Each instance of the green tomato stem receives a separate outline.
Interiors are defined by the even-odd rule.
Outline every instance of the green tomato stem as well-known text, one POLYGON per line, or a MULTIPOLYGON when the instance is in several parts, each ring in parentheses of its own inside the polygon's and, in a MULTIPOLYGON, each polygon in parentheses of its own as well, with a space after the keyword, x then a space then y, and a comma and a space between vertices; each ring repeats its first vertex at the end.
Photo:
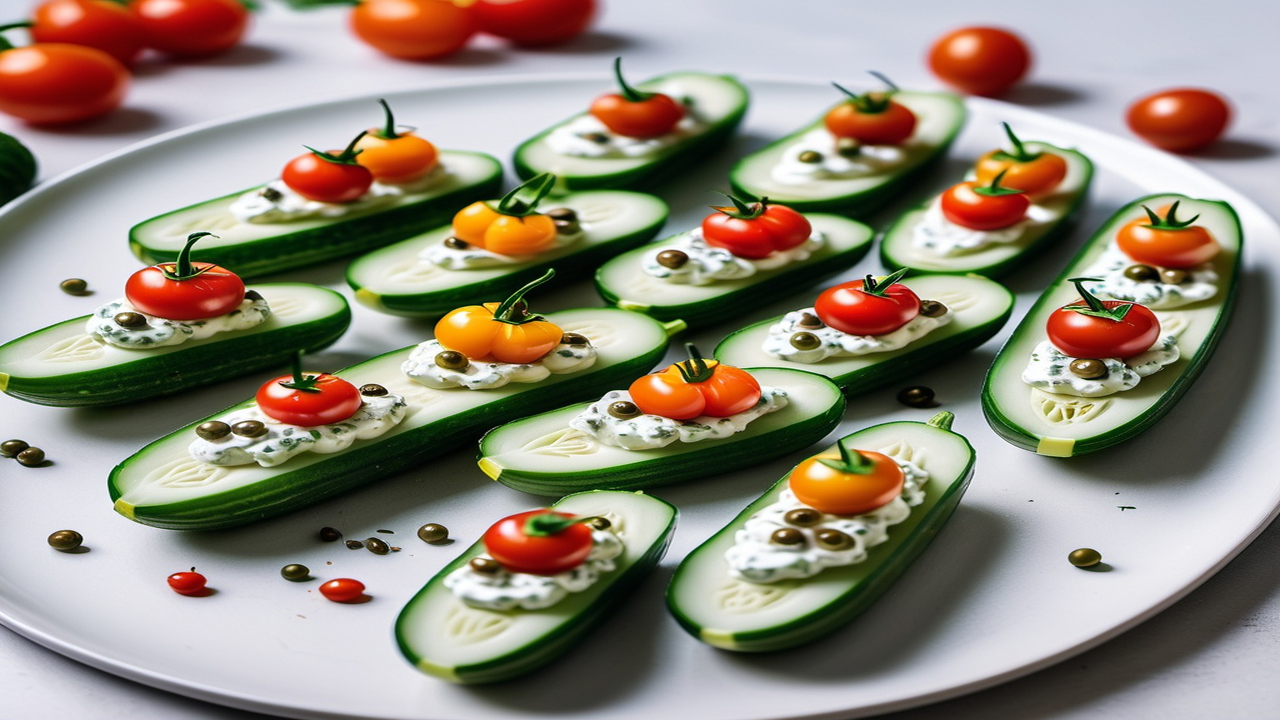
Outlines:
POLYGON ((685 343, 686 350, 689 355, 689 360, 677 363, 676 366, 684 382, 688 384, 693 384, 710 380, 714 374, 714 369, 708 365, 693 343, 685 343))
POLYGON ((520 288, 502 302, 494 312, 494 321, 517 325, 543 319, 541 315, 530 314, 522 305, 523 296, 530 290, 548 281, 555 276, 554 268, 549 268, 545 274, 520 288))
POLYGON ((624 79, 621 68, 621 56, 615 58, 614 67, 614 73, 618 84, 622 94, 628 102, 643 102, 653 96, 653 93, 642 92, 630 86, 624 79))
POLYGON ((293 356, 291 363, 291 369, 292 381, 281 381, 279 384, 284 387, 302 392, 317 393, 322 391, 315 385, 321 375, 307 375, 303 372, 301 363, 302 351, 298 351, 293 356))
POLYGON ((343 151, 337 155, 327 152, 323 152, 309 146, 304 145, 304 147, 323 160, 337 164, 344 165, 358 165, 354 158, 364 151, 355 149, 355 145, 367 134, 368 130, 362 130, 359 134, 354 137, 343 151))
MULTIPOLYGON (((13 29, 28 28, 32 27, 34 23, 30 21, 24 21, 0 25, 0 33, 13 29)), ((13 49, 16 47, 6 38, 0 35, 0 51, 13 49)))
POLYGON ((882 280, 877 282, 874 275, 869 274, 864 278, 862 292, 879 297, 883 297, 888 288, 900 280, 909 272, 909 268, 903 267, 886 277, 882 280))
POLYGON ((819 463, 843 473, 857 475, 866 475, 872 473, 875 469, 876 465, 875 461, 868 457, 860 451, 848 446, 844 438, 836 444, 841 456, 839 460, 828 458, 818 458, 819 463))
POLYGON ((162 266, 157 266, 168 280, 183 281, 198 277, 208 271, 213 266, 207 266, 195 271, 190 258, 192 248, 197 241, 205 237, 211 236, 217 238, 213 233, 203 231, 189 234, 186 243, 180 252, 174 265, 173 272, 162 266))
POLYGON ((539 203, 549 194, 557 179, 555 175, 550 173, 542 173, 513 189, 502 198, 495 209, 498 213, 514 217, 524 217, 535 214, 539 203), (520 194, 531 189, 534 196, 530 199, 521 198, 520 194))
POLYGON ((396 132, 396 127, 392 111, 386 100, 380 98, 378 101, 384 110, 385 122, 383 130, 376 135, 382 139, 393 140, 402 136, 396 132))
POLYGON ((1185 221, 1179 221, 1176 217, 1176 213, 1181 201, 1175 201, 1170 207, 1168 212, 1165 217, 1161 218, 1157 213, 1145 205, 1141 206, 1147 214, 1150 222, 1146 227, 1153 229, 1172 230, 1178 230, 1185 229, 1193 224, 1200 217, 1198 214, 1185 221))
POLYGON ((733 218, 747 220, 753 220, 761 216, 767 208, 768 200, 765 196, 750 205, 733 195, 715 191, 728 199, 733 203, 733 208, 721 206, 708 206, 712 209, 733 218))
POLYGON ((1002 187, 1000 184, 1008 171, 1008 167, 994 177, 990 185, 983 187, 974 187, 974 192, 980 196, 994 197, 1023 194, 1024 191, 1016 189, 1002 187))
POLYGON ((1025 163, 1033 161, 1039 158, 1044 153, 1032 153, 1026 150, 1025 146, 1021 140, 1016 136, 1011 127, 1006 121, 1001 123, 1010 142, 1013 148, 1013 152, 1007 152, 1003 150, 997 151, 995 155, 998 159, 1005 160, 1009 160, 1020 163, 1025 163))
POLYGON ((548 511, 527 518, 522 529, 524 534, 529 537, 546 537, 558 534, 575 525, 585 523, 592 519, 591 517, 567 517, 548 511))
POLYGON ((1075 285, 1076 289, 1086 304, 1082 306, 1078 305, 1065 305, 1063 309, 1075 311, 1080 314, 1119 322, 1126 316, 1133 304, 1129 303, 1119 305, 1114 308, 1107 308, 1103 302, 1083 287, 1083 282, 1100 282, 1101 278, 1072 278, 1068 280, 1075 285))

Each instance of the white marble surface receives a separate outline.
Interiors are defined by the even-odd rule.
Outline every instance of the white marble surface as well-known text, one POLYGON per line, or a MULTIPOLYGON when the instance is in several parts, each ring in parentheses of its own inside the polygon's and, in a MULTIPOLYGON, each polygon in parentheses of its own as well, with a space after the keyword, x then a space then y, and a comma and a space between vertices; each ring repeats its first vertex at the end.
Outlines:
MULTIPOLYGON (((258 17, 245 46, 222 58, 196 63, 142 62, 125 109, 104 120, 68 130, 35 130, 0 116, 0 129, 18 137, 38 155, 45 180, 155 135, 191 124, 331 98, 417 87, 441 80, 503 74, 596 70, 621 53, 637 75, 680 68, 857 80, 867 67, 885 71, 906 87, 936 86, 921 59, 931 38, 962 24, 1001 24, 1018 30, 1033 42, 1038 58, 1030 82, 1004 99, 1122 135, 1124 108, 1134 97, 1159 88, 1188 84, 1216 88, 1232 99, 1238 111, 1228 140, 1189 159, 1274 212, 1279 208, 1280 99, 1273 50, 1280 12, 1260 0, 1176 4, 1143 0, 1120 3, 1086 0, 1051 10, 1049 4, 927 2, 884 4, 807 0, 785 4, 755 0, 615 0, 607 5, 593 32, 561 48, 520 52, 486 37, 461 54, 437 63, 406 63, 381 57, 348 35, 343 8, 298 14, 272 2, 258 17)), ((1274 718, 1280 690, 1274 680, 1280 667, 1280 571, 1273 559, 1280 550, 1280 535, 1273 527, 1206 584, 1162 614, 1096 649, 1029 676, 976 694, 892 715, 915 720, 978 718, 1274 718)), ((10 720, 45 717, 150 720, 176 717, 218 719, 262 717, 143 687, 64 658, 7 631, 0 631, 0 717, 10 720)), ((0 0, 0 17, 21 17, 28 3, 0 0)))

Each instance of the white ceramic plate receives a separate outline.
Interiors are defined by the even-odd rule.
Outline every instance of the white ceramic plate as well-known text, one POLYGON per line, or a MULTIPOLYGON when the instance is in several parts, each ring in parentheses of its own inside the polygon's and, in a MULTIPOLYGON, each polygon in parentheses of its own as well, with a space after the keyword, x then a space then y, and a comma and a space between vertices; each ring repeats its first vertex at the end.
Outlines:
MULTIPOLYGON (((36 470, 0 463, 0 621, 60 653, 127 678, 226 705, 297 717, 472 719, 596 714, 616 718, 797 718, 874 714, 953 696, 1031 672, 1111 638, 1174 602, 1224 565, 1276 515, 1280 486, 1261 480, 1267 464, 1268 401, 1278 393, 1260 358, 1277 356, 1276 339, 1262 314, 1264 270, 1279 267, 1280 228, 1249 201, 1176 158, 1101 133, 1003 104, 974 100, 972 119, 951 157, 970 158, 1000 142, 999 120, 1009 120, 1025 138, 1077 146, 1101 168, 1086 231, 1139 193, 1167 191, 1230 200, 1246 223, 1246 270, 1237 315, 1213 363, 1198 384, 1154 431, 1116 450, 1066 461, 1037 457, 1008 446, 987 429, 976 399, 997 342, 913 381, 932 386, 979 452, 978 474, 958 513, 916 565, 862 619, 820 643, 770 656, 739 656, 712 650, 683 633, 665 613, 661 594, 676 562, 800 458, 800 454, 740 475, 658 490, 684 513, 665 565, 597 632, 562 660, 533 676, 495 687, 459 688, 420 675, 400 658, 390 628, 401 606, 422 583, 495 519, 538 502, 485 479, 466 450, 431 466, 273 521, 233 531, 183 534, 136 525, 113 513, 104 486, 109 468, 151 439, 250 394, 263 377, 249 378, 136 407, 96 410, 43 408, 0 398, 0 435, 24 438, 46 450, 54 465, 36 470), (373 600, 360 606, 329 603, 316 590, 321 580, 347 576, 365 581, 373 600), (384 557, 315 540, 326 524, 354 539, 381 536, 404 550, 384 557), (165 576, 195 565, 217 591, 206 598, 184 598, 167 589, 165 576), (63 527, 83 532, 89 553, 61 555, 45 545, 45 536, 63 527), (426 546, 413 533, 424 522, 446 523, 463 542, 453 548, 426 546), (1083 545, 1102 550, 1110 572, 1083 572, 1066 563, 1067 552, 1083 545), (280 579, 278 569, 293 561, 309 565, 318 580, 297 585, 280 579)), ((357 128, 380 124, 373 98, 360 98, 205 125, 148 142, 48 183, 0 214, 0 339, 79 314, 112 297, 137 265, 124 244, 128 226, 150 215, 266 180, 305 144, 340 147, 357 128), (59 293, 59 280, 82 275, 99 291, 90 299, 59 293)), ((609 85, 606 77, 509 78, 406 92, 389 98, 403 122, 419 125, 443 146, 486 150, 502 156, 532 131, 572 113, 609 85)), ((730 151, 665 189, 676 230, 699 220, 732 159, 807 121, 832 101, 826 82, 758 77, 745 134, 730 151)), ((421 339, 430 326, 357 309, 353 331, 311 365, 336 367, 421 339)), ((927 419, 930 412, 901 407, 890 388, 853 401, 842 432, 891 419, 927 419)), ((1061 247, 1012 282, 1023 311, 1074 249, 1061 247)), ((541 299, 544 309, 597 303, 586 282, 541 299)), ((342 288, 340 262, 289 275, 342 288)), ((708 349, 738 321, 696 338, 708 349)), ((956 159, 934 182, 957 176, 965 163, 956 159)), ((744 323, 787 309, 779 305, 740 320, 744 323)), ((846 277, 879 269, 869 258, 846 277)))

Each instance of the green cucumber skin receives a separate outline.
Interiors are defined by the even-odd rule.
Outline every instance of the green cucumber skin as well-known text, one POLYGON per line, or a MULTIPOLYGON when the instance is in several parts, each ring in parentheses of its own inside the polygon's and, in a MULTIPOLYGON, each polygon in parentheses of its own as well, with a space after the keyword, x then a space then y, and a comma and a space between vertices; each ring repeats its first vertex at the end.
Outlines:
MULTIPOLYGON (((351 311, 344 298, 341 312, 319 320, 274 331, 219 341, 159 356, 144 357, 132 362, 103 369, 39 378, 9 376, 4 393, 33 404, 61 407, 92 407, 121 404, 179 392, 251 373, 262 369, 286 365, 298 351, 313 352, 330 346, 345 333, 351 323, 351 311)), ((83 326, 91 316, 82 316, 38 330, 0 346, 0 354, 7 345, 15 345, 53 329, 76 324, 83 326)))
MULTIPOLYGON (((652 498, 672 508, 672 519, 660 540, 652 545, 647 553, 629 566, 584 610, 576 616, 576 620, 560 632, 547 636, 532 649, 528 646, 481 663, 455 667, 453 680, 465 684, 484 684, 504 681, 531 672, 561 656, 607 616, 614 606, 625 600, 658 564, 667 552, 674 534, 678 513, 675 507, 657 498, 652 498)), ((442 584, 444 577, 484 551, 483 544, 478 541, 438 573, 410 601, 397 619, 395 634, 401 653, 417 667, 422 659, 406 640, 402 627, 411 606, 427 597, 430 591, 442 584)))
MULTIPOLYGON (((414 203, 330 223, 303 231, 288 232, 288 223, 281 223, 282 233, 268 238, 227 246, 207 246, 199 251, 200 260, 230 268, 243 278, 248 279, 367 252, 425 231, 449 221, 456 211, 473 202, 487 199, 499 193, 502 183, 501 168, 494 159, 495 174, 484 182, 464 187, 414 203)), ((146 244, 144 237, 147 225, 206 203, 199 203, 143 221, 131 228, 129 243, 134 255, 147 264, 175 261, 179 251, 155 248, 146 244)), ((205 202, 212 202, 240 196, 244 190, 205 202)))
MULTIPOLYGON (((970 450, 970 459, 962 477, 950 484, 934 506, 923 516, 908 536, 889 553, 882 556, 876 551, 884 548, 870 548, 867 563, 876 562, 876 568, 866 579, 855 585, 818 611, 811 612, 788 623, 761 630, 733 634, 734 652, 769 652, 787 649, 820 639, 855 619, 876 602, 930 544, 950 518, 958 506, 974 475, 976 459, 972 446, 964 437, 957 434, 970 450)), ((772 498, 788 480, 789 475, 782 478, 764 494, 746 508, 726 526, 689 554, 688 558, 694 557, 716 537, 739 528, 751 515, 772 502, 772 498)), ((683 561, 673 575, 667 594, 668 609, 680 626, 696 638, 700 638, 703 626, 685 615, 674 600, 673 589, 688 570, 689 564, 683 561)))
MULTIPOLYGON (((1242 252, 1237 251, 1230 269, 1231 281, 1220 286, 1222 308, 1217 321, 1195 355, 1188 359, 1185 369, 1149 410, 1138 417, 1106 434, 1077 439, 1072 446, 1072 457, 1098 451, 1123 443, 1147 431, 1167 414, 1203 371, 1221 339, 1236 301, 1242 252)), ((1042 330, 1028 327, 1029 320, 1037 316, 1049 301, 1047 292, 1038 299, 997 355, 987 373, 981 397, 983 411, 989 425, 996 434, 1012 445, 1031 452, 1037 452, 1041 437, 1022 427, 1005 415, 989 390, 999 368, 1011 361, 1004 350, 1024 333, 1042 330)), ((1051 289, 1067 281, 1095 244, 1109 240, 1099 232, 1088 241, 1049 287, 1051 289)), ((1165 193, 1141 197, 1118 210, 1113 217, 1127 213, 1154 198, 1167 197, 1165 193)), ((1228 202, 1201 200, 1223 206, 1235 221, 1237 228, 1241 227, 1238 215, 1228 202)), ((1103 224, 1103 230, 1112 224, 1109 220, 1103 224)))
MULTIPOLYGON (((323 462, 293 471, 284 470, 269 483, 263 482, 184 501, 155 506, 134 505, 132 519, 143 524, 167 529, 206 530, 233 527, 275 516, 332 497, 372 481, 407 470, 473 441, 484 430, 531 409, 559 405, 567 396, 591 398, 654 367, 666 353, 664 346, 605 370, 598 371, 567 387, 565 382, 534 388, 430 424, 377 442, 362 443, 327 458, 323 462)), ((124 494, 118 478, 128 470, 128 458, 113 469, 107 482, 112 503, 124 494)), ((225 414, 225 410, 187 425, 173 434, 192 433, 198 424, 225 414)), ((141 449, 134 457, 141 456, 165 437, 141 449)), ((370 360, 400 352, 396 350, 370 360)))
POLYGON ((34 156, 28 148, 15 138, 0 131, 0 207, 32 188, 37 172, 37 163, 34 156))

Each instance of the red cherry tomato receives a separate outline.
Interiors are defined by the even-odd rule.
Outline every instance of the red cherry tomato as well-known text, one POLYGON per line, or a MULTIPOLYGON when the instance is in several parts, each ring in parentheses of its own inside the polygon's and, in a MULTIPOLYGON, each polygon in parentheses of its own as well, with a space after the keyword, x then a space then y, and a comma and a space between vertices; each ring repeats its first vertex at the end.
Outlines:
POLYGON ((308 148, 310 152, 292 159, 283 169, 281 179, 293 191, 306 198, 314 201, 341 204, 355 201, 367 193, 374 180, 372 171, 356 162, 357 153, 356 146, 367 133, 362 131, 344 150, 324 153, 308 148))
POLYGON ((759 382, 749 373, 739 368, 705 360, 698 353, 695 347, 690 343, 685 345, 690 355, 690 360, 674 364, 661 371, 640 377, 631 384, 629 391, 633 402, 642 412, 677 420, 689 420, 700 416, 727 417, 751 408, 759 401, 761 394, 759 382))
POLYGON ((890 333, 905 325, 919 314, 920 298, 906 286, 896 282, 906 273, 904 268, 878 282, 870 274, 863 280, 844 283, 828 288, 820 294, 815 303, 815 312, 824 324, 851 335, 877 336, 890 333))
POLYGON ((243 281, 235 274, 219 266, 209 263, 192 263, 188 257, 195 242, 210 233, 193 233, 188 239, 176 262, 164 263, 137 271, 126 281, 125 294, 129 303, 143 312, 170 320, 195 320, 216 317, 234 310, 243 302, 246 290, 243 281))
POLYGON ((933 73, 943 81, 963 92, 975 95, 992 96, 1000 94, 1018 82, 1025 75, 1031 64, 1031 54, 1025 42, 1011 31, 990 27, 967 27, 950 32, 936 41, 929 51, 928 64, 933 73))
POLYGON ((706 217, 700 226, 707 245, 724 249, 738 257, 750 259, 762 259, 777 251, 786 251, 804 244, 812 234, 812 226, 806 217, 790 208, 782 205, 769 204, 766 199, 748 206, 738 199, 730 197, 736 207, 717 207, 715 212, 706 217))
POLYGON ((122 103, 130 81, 129 72, 119 61, 101 50, 80 45, 57 43, 38 43, 30 46, 0 50, 0 111, 34 124, 58 124, 76 122, 101 116, 114 110, 122 103))
POLYGON ((614 70, 621 93, 602 95, 591 104, 590 113, 611 131, 619 135, 641 139, 658 137, 671 132, 685 115, 685 108, 670 96, 660 93, 641 92, 628 85, 623 76, 620 57, 615 59, 614 70))
POLYGON ((997 176, 989 186, 979 186, 976 181, 963 182, 951 187, 942 194, 940 204, 943 215, 952 223, 974 230, 985 231, 1000 229, 1011 226, 1022 220, 1031 204, 1027 194, 1021 191, 1000 187, 999 182, 1002 176, 997 176))
POLYGON ((351 28, 355 35, 365 43, 390 56, 412 60, 430 59, 449 55, 463 48, 478 28, 474 14, 449 0, 362 0, 352 11, 349 19, 351 28))
POLYGON ((131 64, 144 47, 145 33, 138 17, 122 5, 111 0, 47 0, 36 7, 32 17, 31 36, 36 43, 65 43, 88 46, 104 51, 126 66, 131 64))
POLYGON ((171 589, 180 594, 188 596, 200 596, 208 593, 206 576, 191 570, 172 574, 167 578, 167 582, 171 589))
POLYGON ((477 0, 470 8, 481 31, 509 40, 519 45, 530 46, 549 45, 566 41, 583 32, 590 23, 596 13, 596 0, 477 0))
POLYGON ((1117 233, 1116 242, 1119 249, 1136 262, 1158 267, 1186 269, 1208 262, 1220 252, 1221 247, 1211 233, 1204 227, 1192 224, 1196 218, 1186 221, 1176 220, 1176 203, 1171 207, 1162 208, 1158 213, 1148 210, 1149 218, 1135 220, 1123 226, 1117 233))
POLYGON ((1129 107, 1126 117, 1127 124, 1134 133, 1153 145, 1169 151, 1180 152, 1201 148, 1217 140, 1229 123, 1231 114, 1230 106, 1223 97, 1211 91, 1199 89, 1174 89, 1160 92, 1142 98, 1129 107))
POLYGON ((230 49, 240 42, 248 26, 249 12, 238 0, 133 0, 129 7, 140 19, 146 35, 147 46, 170 55, 185 57, 202 57, 217 54, 230 49))
POLYGON ((884 81, 892 88, 887 92, 870 92, 858 95, 835 83, 836 88, 846 95, 848 99, 830 110, 824 117, 824 123, 828 131, 837 138, 852 138, 864 144, 877 145, 899 145, 908 139, 914 132, 917 122, 915 114, 909 109, 891 99, 892 94, 898 89, 882 75, 872 73, 884 81))
POLYGON ((1128 359, 1149 350, 1159 337, 1160 323, 1152 311, 1140 304, 1112 300, 1102 301, 1089 294, 1080 283, 1090 278, 1072 279, 1080 291, 1082 299, 1054 311, 1048 318, 1046 329, 1050 344, 1069 357, 1094 359, 1109 358, 1128 359), (1112 315, 1101 318, 1098 313, 1112 315))
POLYGON ((329 600, 342 603, 353 603, 363 598, 366 587, 362 582, 351 578, 340 578, 324 582, 319 588, 322 595, 329 600))
POLYGON ((525 511, 505 518, 492 525, 483 535, 482 541, 489 555, 509 571, 540 575, 555 575, 572 569, 584 563, 593 547, 592 530, 574 515, 544 510, 525 511))
POLYGON ((340 422, 354 415, 363 403, 358 389, 347 380, 325 373, 305 375, 296 363, 292 375, 278 377, 261 386, 255 398, 259 408, 266 415, 281 422, 306 427, 314 427, 340 422))

